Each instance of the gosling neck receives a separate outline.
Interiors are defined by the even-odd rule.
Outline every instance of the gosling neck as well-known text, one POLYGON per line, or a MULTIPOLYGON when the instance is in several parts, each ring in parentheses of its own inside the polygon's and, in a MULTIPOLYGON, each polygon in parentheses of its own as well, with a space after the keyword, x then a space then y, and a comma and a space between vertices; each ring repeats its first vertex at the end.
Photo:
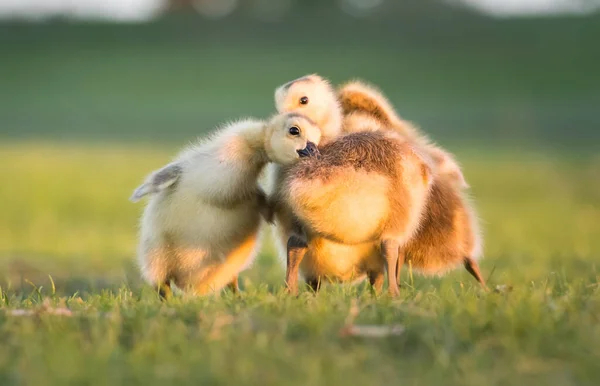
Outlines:
POLYGON ((251 127, 242 134, 242 137, 246 144, 251 155, 247 161, 251 164, 247 165, 261 170, 269 161, 265 147, 266 129, 266 125, 262 124, 251 127))
POLYGON ((321 144, 327 143, 340 135, 342 131, 342 120, 343 120, 341 108, 338 102, 336 102, 326 116, 321 124, 322 134, 321 144))

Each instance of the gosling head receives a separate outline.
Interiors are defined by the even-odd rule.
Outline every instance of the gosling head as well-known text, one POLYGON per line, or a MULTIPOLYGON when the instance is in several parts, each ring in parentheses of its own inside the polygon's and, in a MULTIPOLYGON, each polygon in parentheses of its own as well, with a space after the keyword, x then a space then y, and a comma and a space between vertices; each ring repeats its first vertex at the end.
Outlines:
POLYGON ((297 113, 287 113, 274 116, 267 125, 267 133, 265 143, 265 147, 268 158, 272 161, 280 164, 287 165, 292 163, 303 157, 319 157, 319 152, 317 146, 320 142, 321 138, 321 132, 318 126, 309 118, 297 113))
POLYGON ((277 88, 275 92, 275 102, 278 113, 296 112, 304 115, 313 121, 321 128, 324 137, 332 138, 340 134, 342 114, 336 93, 329 82, 320 76, 312 74, 289 82, 277 88))

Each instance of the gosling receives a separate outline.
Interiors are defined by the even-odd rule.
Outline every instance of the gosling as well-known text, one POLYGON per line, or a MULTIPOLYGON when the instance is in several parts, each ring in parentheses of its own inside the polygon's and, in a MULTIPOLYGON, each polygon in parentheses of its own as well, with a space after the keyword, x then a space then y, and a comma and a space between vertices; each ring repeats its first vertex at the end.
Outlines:
MULTIPOLYGON (((372 272, 379 271, 365 262, 379 262, 379 250, 371 243, 356 245, 341 244, 325 238, 314 236, 309 242, 300 270, 305 281, 316 293, 324 280, 335 282, 360 282, 368 278, 377 291, 381 290, 383 283, 377 281, 372 272)), ((342 125, 346 124, 336 91, 327 80, 313 73, 288 82, 277 88, 274 93, 276 109, 280 112, 297 112, 306 115, 318 124, 322 131, 321 144, 325 144, 344 134, 342 125)), ((280 259, 286 266, 288 241, 294 233, 294 215, 281 199, 281 188, 287 172, 287 168, 273 163, 269 168, 270 185, 268 189, 274 215, 274 237, 280 259)), ((356 113, 353 118, 354 124, 366 131, 383 130, 382 123, 369 115, 356 113)))
POLYGON ((152 195, 142 215, 138 259, 143 277, 149 284, 159 288, 160 295, 165 299, 171 295, 171 281, 178 287, 199 295, 217 292, 227 285, 237 292, 237 275, 252 263, 258 248, 261 213, 268 221, 271 216, 265 195, 257 184, 258 177, 267 162, 275 161, 285 164, 292 163, 301 157, 313 154, 320 139, 320 129, 301 120, 302 129, 295 123, 300 119, 295 113, 275 116, 269 123, 249 118, 226 125, 210 137, 182 151, 173 162, 150 174, 144 183, 134 191, 130 201, 136 202, 146 195, 152 195))
POLYGON ((288 242, 286 282, 292 293, 297 292, 297 279, 299 267, 310 242, 315 236, 346 245, 376 244, 381 247, 381 256, 372 255, 361 264, 375 282, 383 282, 383 268, 387 269, 390 294, 397 295, 398 289, 396 275, 399 249, 416 233, 426 204, 432 180, 432 168, 425 156, 399 135, 392 132, 363 132, 346 135, 322 147, 319 157, 306 158, 291 166, 284 181, 281 198, 288 205, 298 222, 288 242))
MULTIPOLYGON (((392 130, 401 134, 420 147, 433 161, 436 168, 436 178, 432 190, 432 202, 428 207, 430 217, 425 216, 429 231, 421 234, 411 246, 412 255, 407 253, 404 259, 397 264, 399 274, 403 262, 412 264, 414 268, 426 274, 442 274, 462 262, 470 273, 486 288, 477 263, 482 251, 482 240, 476 215, 463 191, 467 186, 459 166, 450 154, 433 144, 412 125, 400 119, 385 97, 374 88, 358 82, 353 82, 341 88, 339 99, 332 110, 334 114, 339 114, 339 107, 346 113, 344 117, 344 131, 354 132, 367 131, 392 130), (449 210, 442 208, 445 215, 436 222, 438 216, 431 213, 437 212, 443 200, 448 200, 456 210, 456 216, 449 210), (433 247, 427 248, 419 242, 429 242, 433 247), (443 235, 443 229, 449 230, 451 235, 443 235)), ((315 281, 315 277, 337 276, 339 281, 348 281, 348 275, 342 276, 342 272, 357 272, 356 267, 373 258, 375 245, 366 245, 356 246, 337 244, 325 239, 314 238, 309 243, 306 255, 312 264, 303 264, 302 270, 309 284, 317 291, 318 285, 315 281), (341 272, 337 263, 339 259, 346 263, 345 270, 341 272)), ((319 83, 322 79, 314 75, 296 86, 294 97, 286 95, 279 87, 276 97, 280 99, 276 106, 290 106, 300 93, 309 100, 330 100, 322 95, 313 93, 317 90, 322 93, 326 89, 308 83, 319 83)), ((296 110, 311 116, 315 107, 308 103, 296 105, 296 110)), ((285 227, 278 223, 280 239, 286 234, 285 227)), ((372 285, 376 281, 370 276, 372 285)), ((276 188, 274 194, 279 194, 276 188)))
POLYGON ((433 184, 423 222, 414 238, 405 246, 404 251, 400 252, 397 267, 398 282, 402 265, 405 261, 418 271, 430 275, 441 275, 463 263, 467 270, 485 288, 485 282, 482 276, 477 261, 482 255, 482 239, 476 214, 466 195, 463 191, 468 185, 458 164, 452 155, 434 144, 413 125, 399 117, 385 96, 373 86, 360 81, 354 81, 341 86, 338 92, 341 107, 345 117, 345 130, 361 129, 361 117, 365 116, 375 120, 370 127, 390 127, 420 146, 433 159, 439 176, 433 184))
MULTIPOLYGON (((345 245, 372 243, 381 247, 381 258, 387 270, 390 294, 397 295, 397 284, 403 263, 410 264, 415 270, 428 275, 441 275, 462 264, 485 288, 485 283, 477 263, 481 253, 481 241, 476 219, 465 198, 449 178, 444 176, 432 177, 428 159, 405 140, 390 132, 365 132, 347 135, 323 147, 319 159, 305 159, 291 167, 283 184, 282 195, 301 225, 288 242, 288 283, 293 293, 299 265, 314 234, 345 245), (303 237, 309 242, 303 243, 303 237)), ((369 277, 379 286, 383 279, 383 270, 367 258, 360 263, 370 267, 369 277)))

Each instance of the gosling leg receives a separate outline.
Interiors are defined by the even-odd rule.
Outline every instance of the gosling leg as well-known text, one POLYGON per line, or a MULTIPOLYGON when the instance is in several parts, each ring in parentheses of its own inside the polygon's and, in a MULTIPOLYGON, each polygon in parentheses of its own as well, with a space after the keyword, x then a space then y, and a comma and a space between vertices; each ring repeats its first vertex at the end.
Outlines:
POLYGON ((405 262, 405 253, 399 247, 398 252, 398 256, 396 270, 397 283, 397 287, 400 288, 401 286, 401 282, 400 278, 401 274, 401 270, 405 262))
POLYGON ((479 282, 482 287, 482 288, 487 289, 487 287, 485 283, 485 281, 481 273, 477 262, 473 259, 469 257, 465 257, 464 260, 464 265, 467 271, 479 282))
POLYGON ((380 271, 376 271, 370 272, 368 274, 369 281, 375 292, 377 294, 381 293, 383 286, 385 277, 384 273, 381 269, 380 271))
POLYGON ((239 287, 238 280, 238 276, 235 276, 232 280, 228 285, 228 288, 235 294, 239 293, 239 287))
POLYGON ((395 296, 399 295, 399 291, 398 286, 396 273, 398 261, 400 256, 399 249, 399 244, 394 240, 389 239, 381 241, 381 255, 386 268, 388 280, 388 292, 391 296, 395 296))
POLYGON ((303 239, 293 234, 288 240, 287 247, 287 257, 286 280, 287 292, 295 296, 298 292, 298 277, 300 264, 307 250, 307 243, 303 239))
POLYGON ((398 261, 396 267, 396 276, 398 287, 401 288, 401 271, 403 266, 405 262, 405 256, 400 247, 398 250, 398 261))

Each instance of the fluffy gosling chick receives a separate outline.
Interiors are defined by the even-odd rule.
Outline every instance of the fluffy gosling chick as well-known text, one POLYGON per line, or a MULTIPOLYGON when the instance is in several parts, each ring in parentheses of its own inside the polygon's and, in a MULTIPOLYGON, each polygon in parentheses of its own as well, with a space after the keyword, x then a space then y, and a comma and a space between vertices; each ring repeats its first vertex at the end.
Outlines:
POLYGON ((458 163, 450 153, 435 145, 412 124, 401 119, 385 96, 374 87, 363 82, 353 81, 342 86, 338 92, 340 103, 345 116, 345 130, 361 130, 362 116, 371 117, 377 122, 371 122, 371 127, 390 127, 416 143, 428 153, 436 165, 438 177, 434 181, 423 221, 415 237, 411 239, 400 254, 397 267, 399 276, 403 261, 411 262, 411 266, 425 274, 442 274, 462 264, 480 283, 485 289, 485 282, 480 272, 477 262, 482 252, 482 239, 476 214, 462 188, 468 187, 458 163))
POLYGON ((342 133, 342 111, 337 98, 335 91, 329 82, 325 79, 315 74, 311 74, 291 81, 279 87, 275 90, 275 102, 276 108, 279 113, 285 113, 294 112, 302 114, 316 123, 321 130, 322 134, 322 144, 326 143, 338 136, 342 133))
POLYGON ((367 274, 376 276, 383 273, 381 267, 385 266, 388 273, 389 292, 394 295, 398 293, 396 265, 399 259, 399 250, 417 231, 427 200, 432 180, 432 169, 425 156, 398 134, 389 132, 361 132, 347 135, 325 145, 320 150, 320 157, 305 158, 290 167, 283 183, 282 197, 300 223, 288 243, 286 280, 291 292, 296 293, 298 271, 309 243, 315 236, 346 245, 375 244, 380 246, 381 257, 374 256, 378 261, 363 261, 363 266, 372 269, 367 274))
MULTIPOLYGON (((338 102, 336 92, 328 81, 317 75, 307 75, 278 87, 275 92, 275 103, 279 113, 294 112, 305 114, 321 128, 322 132, 321 144, 327 143, 342 134, 342 112, 338 102)), ((355 245, 345 245, 320 237, 313 237, 310 242, 300 269, 307 282, 316 291, 321 283, 320 278, 338 281, 359 281, 365 278, 365 272, 372 270, 366 268, 364 261, 378 261, 378 251, 374 250, 371 244, 355 245), (332 262, 331 256, 337 256, 336 262, 332 262)), ((288 241, 294 230, 294 216, 290 209, 279 199, 282 182, 287 172, 287 167, 273 164, 269 166, 270 197, 272 197, 275 223, 274 232, 276 244, 279 250, 278 254, 285 264, 287 253, 287 247, 288 241)))
POLYGON ((266 219, 270 217, 265 195, 257 184, 257 178, 268 161, 275 160, 283 164, 294 162, 301 157, 312 154, 316 148, 312 141, 318 142, 320 138, 320 129, 305 124, 300 130, 295 124, 295 114, 275 116, 270 123, 252 119, 242 120, 225 126, 207 139, 184 150, 168 165, 150 174, 144 183, 136 189, 131 198, 135 202, 147 195, 151 196, 142 216, 138 258, 143 277, 149 284, 159 287, 162 297, 170 295, 170 282, 200 295, 218 291, 229 283, 237 290, 237 275, 251 263, 257 251, 260 220, 260 212, 266 219))
MULTIPOLYGON (((468 271, 485 287, 484 281, 477 265, 477 259, 480 255, 482 242, 476 217, 474 211, 461 190, 467 186, 459 166, 450 153, 434 145, 411 124, 399 118, 388 100, 375 88, 360 82, 351 82, 342 87, 339 92, 339 103, 344 113, 344 132, 376 131, 392 129, 420 146, 433 160, 436 167, 436 181, 440 181, 439 186, 434 183, 436 194, 432 196, 433 203, 429 206, 430 214, 436 212, 444 214, 439 223, 435 221, 437 216, 429 216, 428 231, 421 234, 419 239, 413 243, 411 248, 412 254, 407 254, 406 262, 412 261, 410 256, 415 256, 414 266, 423 273, 440 274, 463 262, 468 271), (450 201, 460 215, 453 216, 450 210, 440 209, 439 202, 450 201), (442 229, 446 229, 450 234, 444 234, 442 229), (428 242, 432 247, 427 249, 428 242)), ((343 256, 350 256, 350 262, 346 267, 346 272, 352 267, 369 260, 374 253, 367 245, 355 246, 335 244, 328 240, 315 238, 310 242, 306 256, 316 264, 301 269, 315 290, 314 278, 318 276, 328 276, 334 273, 332 269, 335 265, 330 262, 343 256)), ((310 102, 314 90, 318 88, 322 93, 327 90, 314 85, 308 87, 306 79, 296 87, 296 99, 298 94, 305 94, 310 102)), ((308 103, 297 109, 312 117, 314 107, 308 103)), ((286 105, 287 95, 280 93, 281 105, 286 105)), ((319 82, 319 78, 312 77, 309 82, 319 82)), ((329 99, 319 95, 320 101, 329 99)), ((338 270, 337 277, 342 277, 338 270)), ((334 113, 340 110, 333 108, 334 113)), ((280 230, 279 234, 286 233, 280 230)), ((401 267, 402 261, 397 266, 401 267)))

